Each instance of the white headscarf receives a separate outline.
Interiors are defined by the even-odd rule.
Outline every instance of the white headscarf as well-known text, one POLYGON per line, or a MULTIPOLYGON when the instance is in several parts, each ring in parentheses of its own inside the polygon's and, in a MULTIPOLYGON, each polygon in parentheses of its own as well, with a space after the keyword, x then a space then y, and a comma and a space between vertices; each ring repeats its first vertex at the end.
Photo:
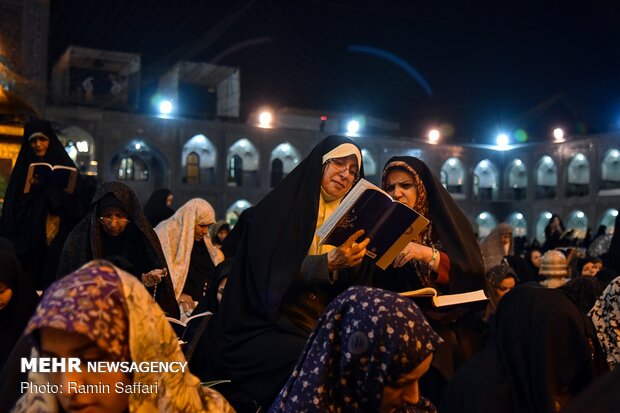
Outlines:
MULTIPOLYGON (((195 198, 181 206, 172 217, 159 223, 155 229, 161 244, 167 262, 177 299, 179 298, 182 292, 187 278, 190 262, 192 249, 195 241, 194 236, 196 223, 212 225, 216 222, 214 209, 206 200, 195 198)), ((203 238, 214 265, 218 265, 224 258, 222 252, 213 245, 208 233, 203 238)))
MULTIPOLYGON (((321 187, 321 195, 319 198, 319 203, 317 220, 316 225, 317 230, 336 209, 344 196, 337 198, 330 197, 321 187)), ((361 153, 357 147, 350 143, 345 143, 338 146, 324 155, 322 159, 323 164, 331 159, 347 157, 353 155, 356 157, 358 166, 361 170, 362 164, 362 157, 361 153)), ((336 247, 327 244, 319 245, 320 238, 315 233, 315 235, 308 251, 308 255, 318 255, 326 253, 335 248, 336 247)))

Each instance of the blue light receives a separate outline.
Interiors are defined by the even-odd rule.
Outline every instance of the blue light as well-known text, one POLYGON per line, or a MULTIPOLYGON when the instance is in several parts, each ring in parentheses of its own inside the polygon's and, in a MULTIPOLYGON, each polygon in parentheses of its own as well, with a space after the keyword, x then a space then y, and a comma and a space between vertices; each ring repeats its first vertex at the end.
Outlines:
POLYGON ((497 136, 496 141, 497 145, 501 147, 505 147, 508 146, 509 142, 509 136, 503 133, 497 136))
POLYGON ((168 115, 172 112, 173 108, 173 103, 169 100, 162 100, 159 104, 159 110, 161 114, 168 115))

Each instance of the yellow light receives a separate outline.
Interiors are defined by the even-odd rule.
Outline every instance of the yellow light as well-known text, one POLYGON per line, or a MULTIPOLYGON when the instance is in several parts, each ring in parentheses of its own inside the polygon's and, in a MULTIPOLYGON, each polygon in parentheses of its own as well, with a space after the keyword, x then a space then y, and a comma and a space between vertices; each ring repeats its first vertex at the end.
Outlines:
POLYGON ((4 135, 15 136, 19 136, 19 137, 23 136, 23 133, 24 129, 22 126, 4 125, 0 125, 0 134, 4 135))

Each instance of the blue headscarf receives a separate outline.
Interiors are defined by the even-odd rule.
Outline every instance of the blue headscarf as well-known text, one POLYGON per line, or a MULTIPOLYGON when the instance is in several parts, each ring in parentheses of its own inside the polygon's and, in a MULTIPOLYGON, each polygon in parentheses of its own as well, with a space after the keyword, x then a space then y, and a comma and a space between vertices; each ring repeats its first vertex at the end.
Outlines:
MULTIPOLYGON (((364 287, 351 287, 332 301, 327 308, 309 339, 292 375, 272 406, 270 412, 294 412, 303 411, 375 412, 379 410, 384 387, 396 383, 399 377, 412 371, 437 349, 442 340, 432 329, 415 303, 395 293, 380 289, 364 287)), ((419 405, 432 405, 421 397, 419 405)), ((415 411, 415 405, 411 408, 406 411, 415 411)))

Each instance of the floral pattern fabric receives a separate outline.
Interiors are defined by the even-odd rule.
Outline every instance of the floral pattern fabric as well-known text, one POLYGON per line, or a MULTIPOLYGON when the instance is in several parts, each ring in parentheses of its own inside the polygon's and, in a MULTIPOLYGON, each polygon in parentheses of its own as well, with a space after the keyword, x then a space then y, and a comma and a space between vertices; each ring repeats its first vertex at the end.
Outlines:
MULTIPOLYGON (((308 341, 305 349, 296 366, 292 375, 271 408, 270 412, 375 412, 379 410, 384 387, 393 384, 403 375, 413 370, 438 347, 442 340, 432 329, 415 303, 395 293, 380 289, 364 287, 351 287, 331 302, 308 341)), ((434 407, 422 397, 420 403, 414 406, 403 406, 403 411, 435 411, 434 407)))
MULTIPOLYGON (((105 261, 92 261, 74 273, 53 284, 46 293, 27 329, 28 334, 44 326, 81 333, 90 338, 106 351, 122 359, 138 362, 160 362, 185 361, 176 336, 164 314, 139 280, 105 261)), ((235 412, 226 400, 215 390, 202 387, 199 380, 187 370, 183 372, 134 372, 133 381, 147 385, 158 384, 158 393, 132 393, 129 399, 129 412, 181 412, 188 413, 209 412, 235 412)), ((54 395, 26 393, 20 400, 13 411, 18 413, 30 411, 55 413, 60 410, 54 395)), ((49 383, 49 377, 42 373, 30 373, 29 380, 35 383, 49 383)), ((33 349, 33 358, 37 353, 33 349)))
POLYGON ((617 277, 609 284, 588 314, 592 320, 597 332, 597 336, 602 348, 606 355, 606 359, 611 370, 617 369, 620 364, 620 277, 617 277))
MULTIPOLYGON (((194 245, 194 230, 197 223, 210 225, 215 223, 215 212, 208 202, 199 198, 194 198, 186 203, 176 211, 174 215, 168 219, 161 222, 155 229, 158 236, 169 268, 177 300, 182 293, 187 277, 190 264, 191 252, 194 245)), ((215 266, 224 260, 223 253, 213 245, 208 233, 203 239, 215 266)))

